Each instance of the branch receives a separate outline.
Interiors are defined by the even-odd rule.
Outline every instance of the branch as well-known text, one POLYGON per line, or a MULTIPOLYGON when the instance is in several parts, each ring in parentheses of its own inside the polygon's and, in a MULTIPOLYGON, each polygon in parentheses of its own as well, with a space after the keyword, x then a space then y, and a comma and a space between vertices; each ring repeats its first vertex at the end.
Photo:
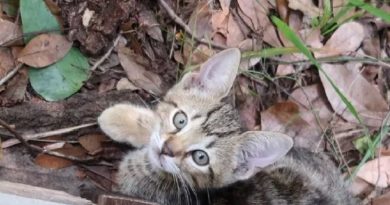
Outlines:
POLYGON ((166 0, 159 0, 159 2, 161 5, 166 11, 173 21, 184 29, 187 34, 188 34, 194 39, 198 42, 202 44, 209 45, 215 48, 220 49, 224 49, 228 48, 227 46, 215 43, 211 41, 207 41, 197 36, 193 33, 189 27, 174 11, 165 1, 166 0))

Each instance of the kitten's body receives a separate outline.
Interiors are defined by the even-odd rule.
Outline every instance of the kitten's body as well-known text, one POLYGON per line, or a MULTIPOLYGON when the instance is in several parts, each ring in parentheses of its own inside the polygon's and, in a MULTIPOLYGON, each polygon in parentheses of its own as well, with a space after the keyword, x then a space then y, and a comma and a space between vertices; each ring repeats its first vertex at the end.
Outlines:
POLYGON ((298 204, 302 205, 317 204, 331 205, 336 204, 352 205, 357 203, 347 190, 337 170, 325 156, 302 149, 292 149, 292 140, 281 133, 242 131, 237 113, 231 105, 223 100, 232 86, 238 67, 240 53, 235 50, 229 50, 217 55, 204 64, 200 73, 187 74, 180 83, 174 86, 157 106, 154 111, 130 105, 117 105, 105 111, 99 118, 99 124, 110 137, 117 141, 129 143, 137 146, 138 150, 129 153, 120 165, 118 177, 121 192, 165 205, 198 204, 222 205, 233 204, 272 204, 298 204))

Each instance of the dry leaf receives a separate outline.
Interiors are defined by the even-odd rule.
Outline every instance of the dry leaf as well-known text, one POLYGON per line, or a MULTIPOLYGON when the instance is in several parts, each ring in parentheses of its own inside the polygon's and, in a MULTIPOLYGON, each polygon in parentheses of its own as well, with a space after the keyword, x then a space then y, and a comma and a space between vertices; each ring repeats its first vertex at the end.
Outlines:
POLYGON ((365 193, 369 193, 373 188, 373 186, 368 183, 364 180, 360 179, 361 178, 356 177, 354 181, 348 186, 348 190, 355 196, 357 196, 365 193))
POLYGON ((82 136, 79 138, 79 142, 89 153, 90 154, 94 155, 95 154, 102 151, 102 142, 106 140, 108 140, 108 138, 101 134, 90 134, 82 136))
POLYGON ((355 22, 348 22, 350 23, 345 23, 340 26, 333 34, 330 39, 326 42, 325 46, 320 49, 320 50, 315 52, 315 57, 326 57, 347 54, 350 52, 353 52, 357 50, 361 44, 363 40, 365 35, 363 26, 359 23, 355 22))
POLYGON ((377 158, 373 160, 369 161, 363 165, 359 171, 358 170, 357 176, 363 179, 373 185, 378 187, 385 188, 389 186, 390 184, 390 156, 382 156, 384 157, 377 158))
POLYGON ((5 47, 4 48, 0 48, 0 79, 1 79, 15 66, 12 54, 10 49, 5 47))
POLYGON ((245 128, 245 129, 252 130, 257 126, 257 124, 259 116, 259 109, 258 111, 259 100, 256 96, 252 95, 251 94, 252 91, 250 90, 249 85, 250 81, 247 79, 243 77, 238 77, 238 83, 239 81, 236 91, 236 102, 240 117, 242 123, 245 128))
MULTIPOLYGON (((340 90, 356 109, 362 119, 364 124, 371 126, 380 127, 383 119, 388 111, 388 105, 384 98, 380 94, 379 90, 369 83, 359 72, 360 65, 355 63, 347 63, 346 65, 336 64, 322 64, 323 71, 328 75, 335 85, 340 90)), ((347 107, 323 73, 324 72, 319 72, 322 83, 329 101, 334 111, 350 122, 357 122, 357 120, 350 112, 347 107)))
POLYGON ((227 31, 226 38, 226 45, 229 47, 237 47, 238 44, 245 39, 245 37, 238 24, 233 17, 233 16, 231 13, 228 17, 227 31))
POLYGON ((196 8, 191 15, 189 21, 188 25, 191 30, 197 36, 201 38, 205 37, 207 38, 211 38, 212 36, 213 29, 211 25, 211 17, 212 15, 210 11, 206 1, 199 1, 199 2, 196 8))
POLYGON ((82 17, 82 23, 84 27, 88 27, 89 25, 89 23, 93 16, 95 12, 96 11, 90 10, 87 8, 86 8, 82 17))
POLYGON ((158 95, 162 94, 162 81, 158 75, 145 69, 144 65, 140 64, 143 63, 147 63, 147 59, 141 59, 142 57, 135 54, 131 49, 125 47, 119 48, 118 54, 120 62, 126 73, 128 77, 136 86, 154 94, 158 95), (142 61, 141 63, 138 61, 142 61))
POLYGON ((302 11, 305 15, 311 18, 313 18, 321 15, 321 10, 317 7, 314 4, 312 0, 290 0, 289 3, 288 7, 294 10, 298 10, 302 11))
MULTIPOLYGON (((0 18, 0 46, 9 46, 9 43, 11 43, 11 41, 16 40, 22 36, 22 32, 20 26, 15 24, 11 22, 0 18)), ((15 45, 16 44, 21 45, 21 38, 20 40, 11 44, 11 45, 15 45)))
POLYGON ((139 14, 138 19, 141 26, 145 26, 146 27, 146 31, 149 36, 154 39, 161 42, 165 42, 164 41, 160 27, 159 28, 160 24, 157 21, 154 13, 150 10, 143 9, 139 14))
POLYGON ((290 136, 294 138, 294 142, 295 146, 301 147, 305 147, 312 150, 316 149, 319 141, 320 132, 321 133, 312 121, 308 122, 304 120, 301 116, 300 108, 295 102, 290 101, 283 102, 277 103, 261 113, 261 129, 267 131, 273 131, 285 133, 290 136))
POLYGON ((127 89, 132 91, 139 90, 139 88, 137 87, 126 78, 122 78, 117 82, 116 89, 119 90, 127 90, 127 89))
POLYGON ((17 60, 28 65, 36 68, 40 68, 45 67, 54 63, 63 58, 67 54, 73 44, 67 40, 64 36, 57 34, 42 34, 32 39, 20 53, 17 60))
POLYGON ((378 197, 373 199, 372 201, 372 205, 389 205, 390 199, 390 193, 389 191, 384 194, 378 197))
POLYGON ((4 92, 0 94, 0 106, 11 106, 24 100, 28 82, 28 78, 27 71, 26 69, 21 69, 16 76, 13 77, 8 83, 4 92))
POLYGON ((35 159, 35 163, 40 166, 46 168, 55 169, 59 169, 71 166, 73 163, 69 160, 58 157, 53 156, 45 154, 38 154, 36 158, 35 159))

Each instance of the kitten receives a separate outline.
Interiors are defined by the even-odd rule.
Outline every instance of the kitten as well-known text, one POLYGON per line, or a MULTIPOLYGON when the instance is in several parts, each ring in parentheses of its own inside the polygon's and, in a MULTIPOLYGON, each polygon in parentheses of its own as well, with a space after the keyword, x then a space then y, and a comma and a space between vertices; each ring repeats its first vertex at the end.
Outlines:
POLYGON ((298 204, 302 205, 317 204, 357 204, 356 200, 348 192, 336 168, 325 156, 312 153, 304 149, 292 148, 293 142, 291 138, 281 133, 258 131, 243 131, 236 111, 226 98, 237 74, 240 61, 240 51, 236 49, 228 49, 217 54, 202 65, 200 71, 186 74, 180 82, 170 89, 154 110, 129 104, 119 104, 105 110, 98 119, 101 129, 115 141, 131 144, 137 148, 126 156, 120 165, 117 179, 122 193, 167 205, 186 204, 212 204, 216 205, 239 204, 298 204))

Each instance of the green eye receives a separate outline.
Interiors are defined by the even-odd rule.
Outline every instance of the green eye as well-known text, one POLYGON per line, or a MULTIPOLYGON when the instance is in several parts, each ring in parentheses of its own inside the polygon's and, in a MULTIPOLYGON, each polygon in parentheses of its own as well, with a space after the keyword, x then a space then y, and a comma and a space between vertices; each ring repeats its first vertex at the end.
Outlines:
POLYGON ((196 150, 192 152, 192 158, 194 162, 200 166, 204 166, 209 164, 209 158, 206 152, 205 152, 201 150, 196 150))
POLYGON ((187 123, 187 116, 183 113, 185 112, 180 111, 176 113, 173 118, 173 122, 174 126, 178 129, 181 129, 185 127, 187 123))

